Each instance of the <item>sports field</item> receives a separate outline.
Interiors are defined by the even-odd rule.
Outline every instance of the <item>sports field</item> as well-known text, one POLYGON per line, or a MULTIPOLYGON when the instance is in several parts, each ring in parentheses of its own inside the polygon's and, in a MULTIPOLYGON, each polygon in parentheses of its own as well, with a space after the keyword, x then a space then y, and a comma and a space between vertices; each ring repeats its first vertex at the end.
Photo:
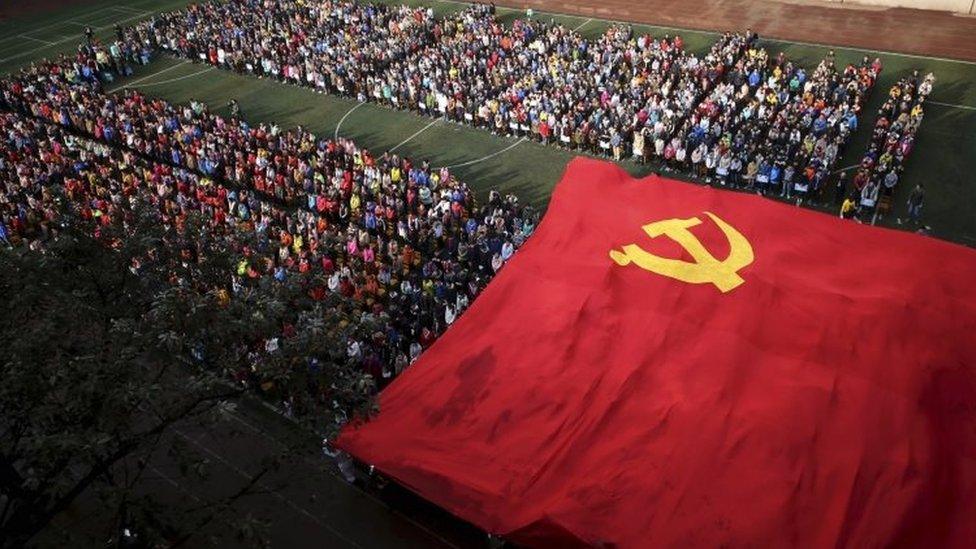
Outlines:
MULTIPOLYGON (((343 135, 376 152, 387 150, 431 161, 434 166, 447 166, 481 194, 492 188, 515 193, 523 200, 543 207, 566 164, 576 153, 519 139, 507 138, 448 122, 248 76, 240 76, 205 65, 160 56, 126 80, 108 85, 109 91, 126 84, 175 102, 202 100, 218 113, 234 98, 249 122, 275 122, 284 128, 301 125, 321 135, 343 135)), ((894 81, 915 69, 938 77, 916 143, 899 186, 892 214, 876 224, 898 227, 897 218, 905 215, 905 198, 917 182, 926 185, 926 200, 923 222, 939 237, 976 247, 976 63, 972 62, 835 47, 839 65, 858 60, 865 55, 881 57, 885 68, 860 120, 859 130, 838 166, 846 167, 858 164, 869 136, 876 112, 894 81)), ((91 26, 101 38, 111 37, 115 23, 132 24, 155 13, 183 7, 188 0, 108 0, 83 3, 37 15, 18 17, 0 22, 0 72, 7 73, 38 59, 72 51, 82 40, 84 26, 91 26)), ((765 39, 762 44, 774 54, 782 52, 811 71, 830 47, 765 39)), ((605 20, 535 11, 534 18, 552 19, 588 37, 600 36, 611 23, 605 20)), ((636 32, 682 34, 687 49, 702 54, 717 37, 717 33, 635 25, 636 32)), ((430 6, 439 16, 463 9, 466 3, 448 0, 383 0, 388 2, 430 6)), ((627 161, 620 163, 633 174, 645 174, 656 168, 627 161)), ((508 22, 525 15, 525 11, 499 7, 499 16, 508 22)), ((835 214, 834 206, 813 206, 835 214)))

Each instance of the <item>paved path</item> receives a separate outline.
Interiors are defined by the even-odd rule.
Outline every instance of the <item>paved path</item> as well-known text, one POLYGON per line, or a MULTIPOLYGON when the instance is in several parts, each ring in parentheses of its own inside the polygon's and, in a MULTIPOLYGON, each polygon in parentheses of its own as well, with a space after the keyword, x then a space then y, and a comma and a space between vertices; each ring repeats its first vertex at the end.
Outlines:
MULTIPOLYGON (((186 548, 236 545, 236 532, 247 515, 268 524, 265 535, 272 547, 292 548, 379 549, 425 549, 488 548, 488 538, 479 531, 392 485, 382 492, 366 491, 340 478, 333 462, 322 455, 315 439, 284 418, 256 403, 242 406, 215 425, 183 425, 163 439, 150 461, 142 487, 164 505, 190 509, 235 493, 271 458, 281 459, 280 467, 266 474, 254 488, 254 493, 238 499, 229 511, 210 523, 187 543, 186 548), (180 474, 180 464, 166 453, 167 448, 177 444, 208 461, 204 478, 180 474)), ((102 536, 107 527, 93 512, 100 505, 89 498, 83 498, 80 505, 59 517, 52 530, 38 539, 54 543, 59 530, 73 532, 77 535, 102 536)))
MULTIPOLYGON (((249 497, 235 506, 240 515, 250 514, 272 522, 270 537, 275 547, 398 548, 433 548, 470 547, 484 539, 460 525, 461 533, 451 530, 457 525, 443 524, 444 517, 408 516, 404 513, 416 514, 417 509, 408 504, 397 510, 376 496, 348 483, 339 477, 333 463, 320 454, 314 439, 277 414, 255 404, 240 407, 216 428, 212 426, 182 431, 175 435, 211 459, 214 471, 211 489, 221 490, 221 486, 236 487, 260 467, 263 460, 289 450, 293 451, 279 469, 262 479, 260 488, 267 492, 249 497)), ((196 485, 190 488, 198 491, 204 488, 196 485)))

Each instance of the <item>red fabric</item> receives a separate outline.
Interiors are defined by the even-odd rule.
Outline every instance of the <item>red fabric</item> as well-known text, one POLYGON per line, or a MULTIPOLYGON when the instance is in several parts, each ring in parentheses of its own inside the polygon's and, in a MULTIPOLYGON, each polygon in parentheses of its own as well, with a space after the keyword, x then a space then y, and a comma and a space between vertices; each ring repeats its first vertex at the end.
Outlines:
POLYGON ((622 547, 679 546, 971 546, 976 537, 976 251, 917 235, 865 226, 747 194, 726 192, 655 177, 635 181, 613 165, 577 158, 561 181, 539 230, 459 320, 412 366, 381 394, 379 416, 363 426, 345 430, 338 445, 428 499, 489 531, 530 546, 611 545, 622 547), (755 260, 739 271, 744 283, 724 293, 711 283, 691 284, 610 260, 609 251, 633 242, 662 256, 692 258, 665 235, 652 239, 640 227, 661 219, 699 217, 704 222, 691 230, 718 260, 729 254, 728 240, 703 211, 714 213, 747 237, 755 260))

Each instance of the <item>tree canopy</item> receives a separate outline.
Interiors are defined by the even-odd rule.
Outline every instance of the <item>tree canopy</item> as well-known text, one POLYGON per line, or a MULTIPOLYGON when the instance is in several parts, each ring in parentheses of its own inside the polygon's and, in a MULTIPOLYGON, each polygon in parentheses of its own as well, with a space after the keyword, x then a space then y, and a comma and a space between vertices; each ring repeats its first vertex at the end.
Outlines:
MULTIPOLYGON (((24 545, 46 529, 59 514, 82 501, 97 501, 109 524, 138 528, 145 536, 172 544, 187 540, 206 521, 207 511, 190 518, 176 510, 162 511, 138 488, 149 457, 168 433, 188 421, 213 420, 236 401, 257 394, 262 398, 280 399, 289 396, 301 418, 319 432, 332 433, 348 416, 370 411, 373 380, 368 375, 346 365, 344 341, 348 331, 371 329, 355 317, 355 306, 336 294, 315 301, 307 290, 315 281, 295 275, 282 283, 274 280, 230 285, 235 258, 193 220, 181 228, 166 228, 145 211, 126 226, 102 227, 96 231, 67 212, 42 251, 0 248, 0 415, 0 546, 24 545)), ((213 514, 223 504, 215 499, 213 514)), ((253 478, 235 496, 246 491, 253 478)))

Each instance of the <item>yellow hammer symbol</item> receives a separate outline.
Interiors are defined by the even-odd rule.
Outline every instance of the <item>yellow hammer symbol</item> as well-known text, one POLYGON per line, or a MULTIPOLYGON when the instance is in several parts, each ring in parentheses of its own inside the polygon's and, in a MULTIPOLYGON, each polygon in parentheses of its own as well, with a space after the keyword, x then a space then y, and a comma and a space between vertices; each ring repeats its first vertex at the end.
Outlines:
POLYGON ((707 251, 700 241, 689 229, 702 223, 699 218, 669 219, 655 222, 642 226, 643 230, 653 239, 664 234, 683 247, 694 258, 693 262, 661 257, 646 251, 636 244, 623 245, 620 252, 615 249, 610 251, 610 256, 618 265, 625 266, 632 263, 643 269, 688 283, 698 284, 712 283, 723 293, 729 292, 745 282, 737 272, 754 261, 754 254, 751 244, 741 233, 717 216, 710 212, 705 212, 721 230, 729 241, 730 252, 727 258, 720 261, 707 251))

